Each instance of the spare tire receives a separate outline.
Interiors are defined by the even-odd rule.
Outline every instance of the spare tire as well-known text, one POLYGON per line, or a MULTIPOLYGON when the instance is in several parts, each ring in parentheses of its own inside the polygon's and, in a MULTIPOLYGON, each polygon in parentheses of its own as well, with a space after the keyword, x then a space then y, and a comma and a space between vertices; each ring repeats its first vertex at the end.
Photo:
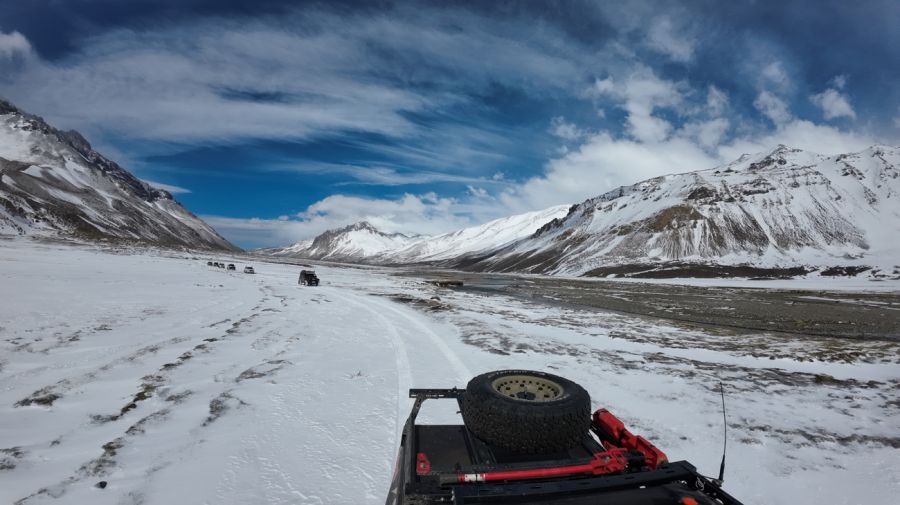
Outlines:
POLYGON ((590 396, 580 385, 562 377, 542 372, 522 370, 503 370, 485 373, 470 379, 463 400, 462 416, 466 426, 476 437, 491 445, 520 453, 548 453, 564 451, 579 444, 590 429, 590 396))

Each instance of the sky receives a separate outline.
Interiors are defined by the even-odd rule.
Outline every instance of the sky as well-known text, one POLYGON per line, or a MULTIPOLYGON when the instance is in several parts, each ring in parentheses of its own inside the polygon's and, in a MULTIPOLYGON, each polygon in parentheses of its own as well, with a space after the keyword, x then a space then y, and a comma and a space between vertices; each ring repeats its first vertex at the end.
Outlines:
POLYGON ((648 1, 330 2, 201 0, 0 0, 0 95, 60 128, 78 130, 101 152, 141 178, 163 188, 234 243, 246 248, 285 245, 364 219, 387 232, 436 234, 518 213, 577 202, 658 175, 711 168, 747 153, 765 152, 783 144, 824 154, 858 151, 877 143, 900 146, 900 3, 893 0, 723 1, 648 1))

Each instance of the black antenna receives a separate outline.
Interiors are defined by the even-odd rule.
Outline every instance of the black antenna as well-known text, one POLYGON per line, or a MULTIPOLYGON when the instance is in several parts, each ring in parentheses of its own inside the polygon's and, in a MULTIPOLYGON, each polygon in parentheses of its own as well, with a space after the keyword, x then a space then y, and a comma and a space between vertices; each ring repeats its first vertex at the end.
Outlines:
POLYGON ((724 432, 723 447, 723 454, 722 458, 718 477, 717 481, 721 484, 724 480, 725 460, 726 453, 727 447, 727 422, 725 406, 724 387, 720 380, 720 390, 722 403, 723 425, 724 432))

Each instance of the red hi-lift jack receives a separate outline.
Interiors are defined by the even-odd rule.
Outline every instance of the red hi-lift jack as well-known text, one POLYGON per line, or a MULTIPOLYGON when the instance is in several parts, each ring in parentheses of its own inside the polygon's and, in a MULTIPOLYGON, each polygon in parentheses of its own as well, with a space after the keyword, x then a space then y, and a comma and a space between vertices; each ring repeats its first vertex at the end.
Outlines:
MULTIPOLYGON (((474 473, 457 473, 454 480, 459 483, 505 481, 555 477, 584 474, 597 475, 605 475, 625 472, 629 467, 629 453, 640 453, 643 459, 643 466, 650 470, 655 470, 658 466, 667 462, 667 456, 651 443, 642 437, 633 434, 625 428, 624 423, 606 409, 598 409, 592 417, 592 429, 602 442, 606 451, 595 453, 590 463, 544 468, 474 473)), ((418 453, 417 473, 423 475, 430 472, 430 464, 425 454, 418 453)), ((452 480, 444 477, 443 481, 452 480)))

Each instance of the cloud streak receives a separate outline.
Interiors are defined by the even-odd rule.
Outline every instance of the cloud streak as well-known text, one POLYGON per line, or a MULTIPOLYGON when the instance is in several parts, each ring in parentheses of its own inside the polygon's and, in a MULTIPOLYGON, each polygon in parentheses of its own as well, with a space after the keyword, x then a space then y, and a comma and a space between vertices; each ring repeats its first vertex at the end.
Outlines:
MULTIPOLYGON (((396 9, 389 15, 339 15, 324 11, 296 11, 286 17, 257 19, 249 22, 215 18, 158 30, 120 29, 87 39, 79 53, 60 62, 36 60, 14 75, 6 77, 8 94, 22 105, 53 117, 67 126, 114 124, 120 135, 178 143, 225 142, 251 138, 305 139, 348 131, 358 131, 404 138, 420 130, 410 115, 446 111, 496 82, 515 82, 518 86, 542 90, 570 88, 583 79, 586 57, 565 54, 572 44, 551 29, 529 41, 515 39, 515 29, 460 11, 419 12, 413 9, 396 9)), ((0 37, 0 55, 26 50, 29 44, 18 32, 0 37)))
POLYGON ((309 237, 328 228, 366 219, 390 231, 437 233, 518 212, 583 200, 616 187, 666 173, 709 168, 746 152, 765 151, 781 143, 825 153, 854 150, 895 136, 899 110, 892 101, 875 120, 858 88, 868 83, 896 82, 885 69, 879 82, 836 64, 840 47, 825 55, 796 54, 787 33, 772 33, 769 7, 759 6, 758 26, 741 27, 735 15, 747 12, 743 3, 719 7, 689 1, 673 5, 641 1, 525 6, 519 3, 447 8, 430 3, 393 5, 360 10, 328 6, 294 8, 254 17, 201 16, 178 21, 136 23, 84 34, 74 50, 54 58, 41 58, 20 31, 0 33, 0 93, 63 128, 76 128, 134 159, 140 170, 162 159, 156 171, 139 175, 178 183, 171 188, 205 188, 184 196, 201 215, 212 191, 233 190, 234 215, 253 215, 254 194, 235 188, 234 180, 250 181, 265 193, 264 184, 296 184, 293 192, 265 220, 207 216, 228 236, 242 243, 275 245, 309 237), (219 150, 236 154, 239 161, 195 153, 219 150), (803 62, 833 63, 823 76, 803 62), (207 184, 205 179, 230 176, 229 184, 207 184))

